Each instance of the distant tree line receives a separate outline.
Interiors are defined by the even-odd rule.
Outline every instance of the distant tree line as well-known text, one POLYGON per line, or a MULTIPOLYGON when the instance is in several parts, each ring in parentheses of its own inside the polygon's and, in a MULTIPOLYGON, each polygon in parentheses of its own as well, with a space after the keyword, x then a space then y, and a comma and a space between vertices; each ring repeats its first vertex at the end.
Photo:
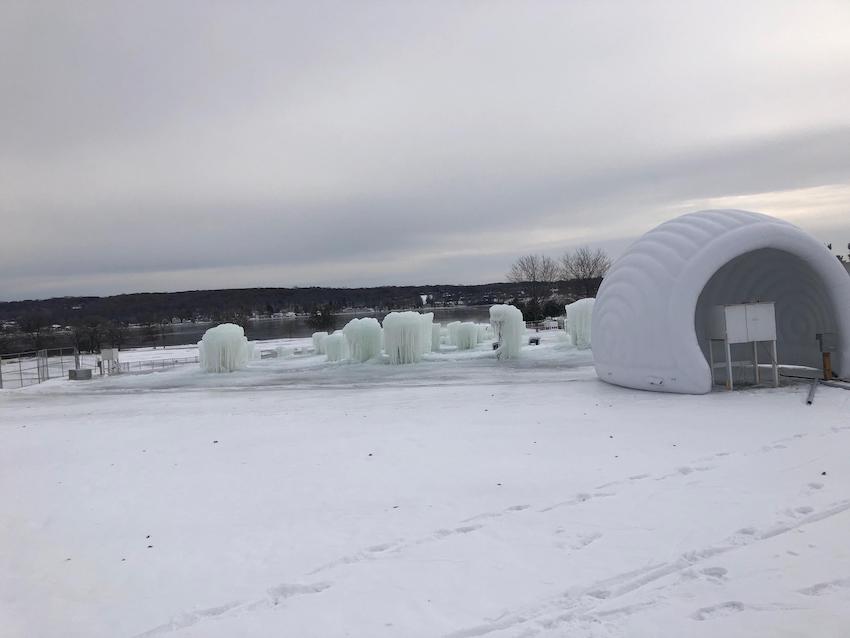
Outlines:
POLYGON ((530 254, 519 257, 512 265, 507 277, 510 282, 524 285, 526 294, 520 299, 514 300, 514 304, 522 310, 526 321, 535 321, 547 317, 558 316, 563 313, 562 299, 560 294, 554 294, 553 289, 561 293, 564 282, 569 283, 573 293, 572 297, 594 297, 603 278, 610 268, 612 261, 604 250, 583 246, 572 252, 566 252, 557 260, 543 254, 530 254))
POLYGON ((568 277, 564 279, 564 260, 555 268, 542 256, 530 256, 521 266, 527 270, 511 270, 510 281, 476 285, 389 286, 365 288, 262 288, 154 293, 139 293, 100 297, 66 297, 38 300, 0 302, 0 322, 15 322, 16 326, 0 328, 0 352, 74 346, 84 352, 97 352, 103 347, 120 347, 132 345, 164 345, 168 326, 175 321, 233 322, 245 326, 254 313, 269 315, 279 312, 293 312, 308 316, 308 321, 317 331, 336 328, 336 315, 344 308, 371 308, 378 312, 437 305, 484 305, 509 301, 524 309, 530 317, 560 315, 563 311, 563 301, 593 294, 601 279, 568 277), (547 299, 552 288, 557 288, 559 299, 547 299))

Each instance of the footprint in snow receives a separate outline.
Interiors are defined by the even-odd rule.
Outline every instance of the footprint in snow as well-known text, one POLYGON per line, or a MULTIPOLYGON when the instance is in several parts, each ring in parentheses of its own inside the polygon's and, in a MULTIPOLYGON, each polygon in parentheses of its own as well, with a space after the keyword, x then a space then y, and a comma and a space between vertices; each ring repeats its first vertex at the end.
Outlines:
POLYGON ((799 590, 799 593, 809 596, 819 596, 844 588, 850 587, 850 578, 845 578, 819 583, 803 589, 799 590))
POLYGON ((723 578, 727 573, 727 569, 720 567, 707 567, 709 568, 702 569, 700 573, 707 576, 714 578, 723 578))
POLYGON ((464 526, 453 529, 455 533, 459 533, 466 534, 477 530, 482 528, 482 525, 472 525, 468 526, 464 526))
POLYGON ((393 543, 383 543, 385 544, 380 544, 369 547, 366 549, 370 552, 383 552, 393 547, 393 543))
POLYGON ((331 582, 321 582, 307 585, 297 584, 282 584, 268 589, 267 592, 273 605, 277 605, 283 600, 296 596, 307 594, 319 593, 331 587, 331 582))
POLYGON ((693 619, 699 621, 704 621, 715 617, 724 616, 744 611, 747 607, 742 603, 738 601, 729 601, 720 604, 699 609, 691 615, 693 619))

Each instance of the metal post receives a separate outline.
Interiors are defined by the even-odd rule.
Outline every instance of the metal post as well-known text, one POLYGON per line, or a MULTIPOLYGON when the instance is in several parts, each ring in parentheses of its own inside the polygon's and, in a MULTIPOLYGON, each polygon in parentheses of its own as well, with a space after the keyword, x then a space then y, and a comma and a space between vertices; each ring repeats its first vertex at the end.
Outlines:
POLYGON ((731 352, 731 346, 727 338, 725 341, 726 358, 727 370, 727 389, 731 391, 733 389, 732 367, 731 352))
POLYGON ((758 355, 758 342, 754 341, 753 344, 754 366, 754 371, 755 383, 757 386, 760 382, 759 366, 758 355))
POLYGON ((3 387, 2 368, 2 356, 0 356, 0 389, 4 388, 3 387))
POLYGON ((771 343, 772 343, 773 370, 774 376, 774 387, 779 387, 778 359, 777 354, 776 346, 776 342, 774 339, 771 343))
POLYGON ((810 406, 813 402, 816 390, 818 385, 818 380, 816 376, 812 381, 808 395, 806 403, 810 406))
POLYGON ((49 370, 49 361, 48 350, 44 349, 36 351, 36 365, 38 382, 39 384, 50 379, 49 370))
POLYGON ((19 373, 20 387, 24 387, 23 381, 22 368, 21 356, 19 354, 18 359, 19 369, 19 373))

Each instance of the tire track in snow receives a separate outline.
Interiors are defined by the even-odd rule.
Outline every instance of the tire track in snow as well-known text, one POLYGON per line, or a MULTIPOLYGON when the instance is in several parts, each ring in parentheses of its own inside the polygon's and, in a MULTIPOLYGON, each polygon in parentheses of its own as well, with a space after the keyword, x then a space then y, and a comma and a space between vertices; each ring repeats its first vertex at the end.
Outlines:
MULTIPOLYGON (((721 544, 685 553, 674 561, 658 564, 639 570, 622 573, 577 589, 571 589, 547 598, 544 602, 534 604, 502 616, 497 620, 447 633, 443 638, 473 638, 526 626, 523 636, 531 636, 576 620, 597 617, 606 610, 594 613, 599 607, 623 596, 721 555, 782 535, 805 526, 825 520, 850 510, 850 499, 837 502, 833 506, 786 524, 775 526, 760 533, 756 532, 742 537, 736 532, 721 544)), ((827 588, 844 586, 845 580, 837 581, 815 585, 800 592, 809 595, 814 595, 827 588)), ((634 611, 651 606, 651 602, 644 605, 630 606, 634 611)), ((711 610, 707 608, 694 613, 704 612, 703 616, 708 617, 711 610)))
POLYGON ((135 634, 133 638, 151 638, 191 627, 203 621, 215 619, 226 616, 232 616, 263 609, 275 608, 287 599, 298 596, 319 593, 331 587, 332 583, 324 582, 310 584, 282 584, 268 589, 266 596, 252 601, 234 601, 219 606, 193 611, 185 612, 173 617, 170 621, 139 634, 135 634))
MULTIPOLYGON (((628 572, 593 584, 578 595, 579 599, 586 597, 597 602, 592 608, 677 572, 684 570, 707 558, 791 531, 803 525, 813 523, 850 509, 850 500, 841 505, 819 512, 785 525, 777 525, 761 533, 752 528, 747 528, 743 539, 741 529, 734 537, 737 541, 728 546, 686 554, 672 563, 655 565, 638 571, 642 577, 635 577, 636 572, 628 572), (628 582, 619 582, 624 577, 632 577, 628 582)), ((563 507, 579 506, 595 499, 619 496, 619 492, 579 492, 569 499, 536 509, 527 504, 513 505, 494 512, 484 512, 462 520, 460 525, 449 528, 441 528, 413 540, 398 540, 374 544, 359 551, 328 562, 306 573, 309 577, 343 565, 350 565, 390 557, 407 549, 486 529, 489 523, 511 516, 526 513, 544 514, 563 507)), ((236 601, 205 609, 179 614, 166 623, 134 637, 141 638, 176 631, 196 624, 202 621, 276 606, 281 600, 293 596, 320 592, 330 587, 331 583, 322 582, 314 585, 282 585, 270 588, 265 597, 250 602, 236 601), (271 593, 276 590, 289 591, 289 587, 293 593, 276 597, 271 593)), ((716 469, 719 465, 693 467, 685 465, 663 474, 642 473, 600 485, 596 489, 619 486, 629 487, 649 478, 658 481, 687 477, 694 471, 708 471, 716 469)), ((499 626, 513 618, 509 625, 480 633, 451 633, 446 635, 454 638, 482 635, 528 622, 541 615, 553 605, 564 604, 564 595, 560 595, 552 602, 525 610, 520 617, 514 615, 500 621, 499 626)), ((797 434, 744 453, 743 457, 784 448, 774 445, 804 438, 808 434, 797 434)), ((542 620, 546 628, 580 617, 570 612, 565 616, 561 612, 556 619, 542 620)), ((728 452, 716 453, 713 458, 722 464, 742 455, 728 452)), ((591 543, 580 543, 572 550, 579 551, 591 543)), ((833 432, 842 431, 847 428, 833 428, 833 432)), ((586 617, 588 612, 581 610, 582 617, 586 617)), ((566 608, 579 608, 577 603, 566 608)), ((695 462, 707 460, 704 456, 695 462)))

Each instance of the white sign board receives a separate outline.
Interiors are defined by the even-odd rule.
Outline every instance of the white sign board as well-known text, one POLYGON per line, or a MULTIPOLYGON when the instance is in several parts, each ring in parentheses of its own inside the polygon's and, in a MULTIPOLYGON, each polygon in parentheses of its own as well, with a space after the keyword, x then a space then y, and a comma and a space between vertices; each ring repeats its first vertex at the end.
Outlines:
POLYGON ((776 333, 775 310, 773 301, 756 303, 717 306, 713 308, 710 323, 710 338, 724 340, 731 344, 759 341, 772 341, 776 339, 776 333))

